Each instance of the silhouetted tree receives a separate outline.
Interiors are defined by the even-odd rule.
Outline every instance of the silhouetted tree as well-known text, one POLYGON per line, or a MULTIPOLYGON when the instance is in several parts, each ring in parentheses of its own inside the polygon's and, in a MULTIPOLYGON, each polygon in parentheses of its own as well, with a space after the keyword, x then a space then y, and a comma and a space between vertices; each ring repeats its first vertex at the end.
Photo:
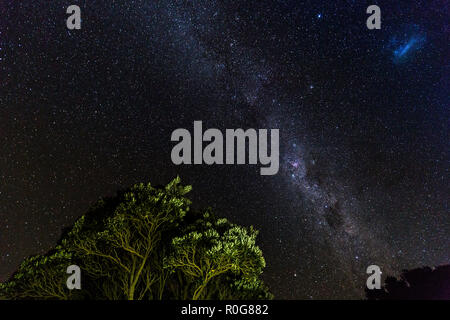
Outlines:
POLYGON ((383 288, 379 290, 370 290, 366 289, 366 295, 368 299, 373 300, 450 300, 450 265, 446 265, 433 268, 427 267, 411 270, 410 271, 404 270, 399 279, 392 277, 387 277, 383 288))

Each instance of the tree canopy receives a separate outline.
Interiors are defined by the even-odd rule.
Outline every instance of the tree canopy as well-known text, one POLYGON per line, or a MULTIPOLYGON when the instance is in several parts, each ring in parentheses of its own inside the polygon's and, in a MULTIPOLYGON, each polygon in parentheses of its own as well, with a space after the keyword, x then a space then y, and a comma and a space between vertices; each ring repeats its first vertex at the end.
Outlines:
POLYGON ((377 290, 370 290, 366 288, 366 298, 370 300, 450 300, 450 265, 443 265, 435 267, 425 267, 409 270, 403 270, 401 274, 398 278, 393 276, 388 276, 382 288, 377 290))
POLYGON ((158 299, 267 299, 273 298, 261 278, 265 263, 261 250, 256 244, 257 231, 252 227, 248 228, 230 223, 227 219, 216 217, 210 210, 198 211, 190 210, 191 201, 185 195, 191 190, 191 186, 183 186, 178 177, 164 187, 154 187, 150 184, 138 184, 127 190, 119 192, 115 197, 100 200, 68 230, 63 235, 55 248, 44 255, 38 255, 25 259, 9 280, 0 285, 0 299, 125 299, 129 300, 158 299), (82 290, 69 290, 66 286, 67 277, 66 268, 72 264, 79 265, 82 273, 82 290))

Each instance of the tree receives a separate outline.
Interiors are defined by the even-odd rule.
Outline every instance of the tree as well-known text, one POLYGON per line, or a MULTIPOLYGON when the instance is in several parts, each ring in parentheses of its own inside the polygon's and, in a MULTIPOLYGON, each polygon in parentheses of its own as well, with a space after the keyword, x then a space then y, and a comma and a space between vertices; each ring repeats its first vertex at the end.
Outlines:
POLYGON ((246 291, 259 292, 254 298, 266 298, 270 297, 259 278, 265 265, 261 250, 255 244, 257 233, 253 228, 247 229, 230 223, 225 219, 217 219, 207 211, 203 217, 187 227, 182 236, 172 238, 171 254, 165 260, 164 266, 172 272, 180 272, 184 276, 181 298, 186 299, 190 296, 193 300, 217 298, 224 299, 237 299, 246 297, 246 291))
POLYGON ((185 196, 192 188, 180 185, 180 179, 176 178, 165 187, 154 187, 150 184, 138 184, 127 190, 119 192, 117 197, 102 199, 75 222, 74 226, 63 235, 57 246, 51 253, 27 259, 10 281, 0 285, 0 295, 10 299, 129 299, 265 299, 272 297, 260 278, 265 262, 261 251, 255 244, 257 233, 253 228, 246 228, 229 223, 226 219, 218 219, 209 210, 204 213, 190 210, 191 201, 185 196), (66 267, 75 263, 82 269, 83 287, 75 294, 65 288, 66 267), (34 265, 35 261, 40 261, 38 270, 34 265), (41 276, 32 278, 39 271, 41 276))
MULTIPOLYGON (((183 196, 191 190, 190 186, 183 187, 179 185, 181 179, 177 178, 164 188, 155 188, 149 184, 142 184, 136 185, 123 195, 121 200, 115 208, 112 215, 108 215, 100 221, 83 216, 76 223, 73 229, 63 241, 63 245, 71 249, 82 261, 82 269, 102 285, 102 291, 106 299, 142 299, 147 295, 151 298, 162 297, 165 276, 164 271, 161 267, 159 256, 164 249, 159 245, 162 237, 163 233, 178 226, 189 209, 190 201, 183 196), (158 284, 157 289, 153 288, 158 284)), ((96 209, 102 211, 107 203, 99 203, 96 209)))
POLYGON ((30 257, 24 260, 17 271, 13 275, 9 281, 3 284, 0 283, 0 299, 50 299, 67 300, 75 298, 75 293, 67 289, 66 284, 67 275, 66 272, 68 266, 71 265, 72 254, 66 250, 58 246, 55 250, 46 255, 38 255, 30 257))
POLYGON ((399 278, 389 276, 386 278, 384 286, 378 290, 370 290, 366 289, 366 297, 370 300, 450 300, 450 265, 442 265, 435 267, 424 267, 411 270, 403 270, 399 278))

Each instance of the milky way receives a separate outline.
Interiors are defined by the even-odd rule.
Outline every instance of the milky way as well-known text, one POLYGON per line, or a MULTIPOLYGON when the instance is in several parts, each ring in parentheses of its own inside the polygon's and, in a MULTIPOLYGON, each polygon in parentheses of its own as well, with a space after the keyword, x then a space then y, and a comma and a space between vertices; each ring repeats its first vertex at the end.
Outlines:
POLYGON ((358 1, 146 1, 80 1, 83 21, 81 30, 67 31, 65 8, 74 3, 67 1, 6 1, 1 2, 0 41, 0 280, 6 279, 27 255, 45 252, 54 245, 62 232, 96 200, 140 181, 163 185, 179 174, 184 183, 193 185, 192 200, 196 208, 212 206, 219 215, 260 230, 258 240, 268 264, 263 277, 278 299, 363 298, 367 265, 378 264, 386 276, 405 269, 449 263, 450 223, 448 216, 449 169, 449 13, 447 1, 414 1, 414 5, 380 0, 382 30, 368 30, 366 8, 371 4, 358 1), (197 119, 209 128, 276 128, 280 130, 280 172, 275 176, 261 177, 257 166, 175 166, 171 161, 171 133, 178 128, 190 128, 197 119))

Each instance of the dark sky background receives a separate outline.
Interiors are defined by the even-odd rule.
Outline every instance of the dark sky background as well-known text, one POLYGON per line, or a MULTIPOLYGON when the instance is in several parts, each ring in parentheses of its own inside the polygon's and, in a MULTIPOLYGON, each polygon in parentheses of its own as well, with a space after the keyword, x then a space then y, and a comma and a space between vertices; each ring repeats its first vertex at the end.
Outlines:
POLYGON ((397 274, 403 269, 450 263, 449 174, 449 57, 449 2, 444 0, 408 1, 253 1, 183 0, 71 1, 1 0, 0 13, 0 280, 5 280, 27 255, 46 252, 59 238, 62 228, 70 225, 97 199, 138 182, 165 184, 179 174, 185 184, 193 185, 192 199, 196 208, 212 206, 219 215, 260 230, 259 243, 268 262, 264 278, 277 299, 360 298, 364 293, 367 265, 379 264, 384 274, 397 274), (193 120, 203 120, 203 128, 280 128, 280 172, 273 176, 261 176, 256 165, 174 166, 171 161, 171 132, 179 127, 193 131, 193 120), (82 9, 82 30, 69 31, 66 27, 66 7, 77 3, 82 9), (382 30, 368 30, 366 8, 373 3, 381 6, 382 30))

